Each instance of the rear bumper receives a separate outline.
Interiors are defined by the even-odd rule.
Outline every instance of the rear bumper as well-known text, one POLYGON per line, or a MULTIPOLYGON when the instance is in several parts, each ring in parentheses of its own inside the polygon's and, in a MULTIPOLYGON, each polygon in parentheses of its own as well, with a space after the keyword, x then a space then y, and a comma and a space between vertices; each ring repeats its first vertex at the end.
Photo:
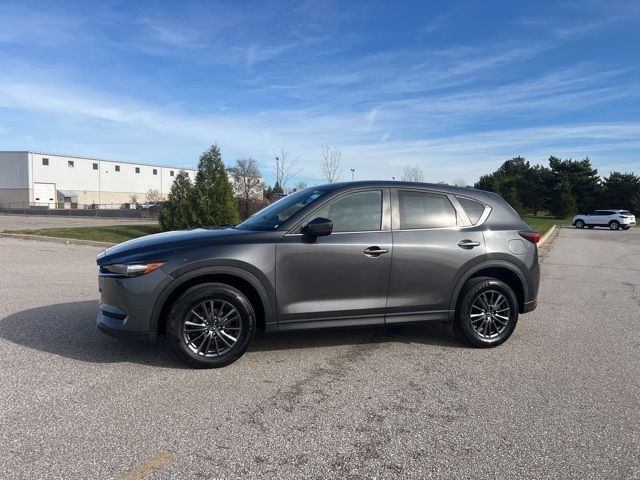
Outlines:
POLYGON ((536 309, 537 307, 537 298, 528 302, 524 303, 522 311, 522 313, 527 313, 532 311, 536 309))

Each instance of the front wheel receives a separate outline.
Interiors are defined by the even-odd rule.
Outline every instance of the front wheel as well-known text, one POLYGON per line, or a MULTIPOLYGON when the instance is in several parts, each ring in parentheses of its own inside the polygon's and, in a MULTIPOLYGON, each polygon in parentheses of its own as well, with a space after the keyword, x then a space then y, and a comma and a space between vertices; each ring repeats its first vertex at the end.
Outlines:
POLYGON ((514 331, 518 317, 518 304, 517 299, 512 289, 502 281, 488 277, 478 277, 469 280, 463 289, 456 313, 454 324, 454 331, 460 339, 471 346, 480 347, 494 347, 506 341, 514 331))
POLYGON ((574 224, 576 228, 580 229, 584 228, 585 224, 586 223, 582 220, 576 220, 574 224))
POLYGON ((256 321, 254 310, 249 300, 238 289, 222 283, 204 283, 193 287, 184 292, 173 305, 168 317, 167 332, 172 349, 180 359, 192 366, 202 368, 213 368, 225 366, 235 361, 242 356, 252 341, 255 333, 256 321))
POLYGON ((609 223, 610 230, 617 230, 620 228, 620 224, 618 221, 614 220, 609 223))

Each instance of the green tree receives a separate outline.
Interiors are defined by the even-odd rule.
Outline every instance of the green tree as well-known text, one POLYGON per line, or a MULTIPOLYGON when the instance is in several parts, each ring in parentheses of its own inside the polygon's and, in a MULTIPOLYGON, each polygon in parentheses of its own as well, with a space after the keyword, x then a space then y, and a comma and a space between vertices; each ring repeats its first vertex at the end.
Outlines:
POLYGON ((551 212, 558 218, 565 218, 574 214, 577 213, 577 204, 575 195, 573 194, 570 182, 568 178, 563 178, 559 183, 553 193, 552 204, 552 208, 551 212))
POLYGON ((603 179, 602 190, 602 194, 599 208, 630 208, 629 203, 635 196, 640 194, 640 176, 631 173, 611 172, 609 176, 603 179))
POLYGON ((172 186, 167 200, 163 205, 160 212, 159 222, 163 231, 185 229, 192 227, 192 218, 191 207, 192 191, 193 187, 187 173, 182 169, 177 175, 172 186))
MULTIPOLYGON (((577 209, 581 212, 588 212, 598 207, 596 205, 601 194, 601 188, 600 179, 598 175, 597 169, 593 168, 588 157, 579 161, 570 160, 562 160, 553 156, 549 158, 549 164, 554 178, 555 190, 559 190, 563 181, 569 182, 571 192, 575 198, 577 209)), ((559 206, 555 204, 552 209, 558 210, 559 206)), ((556 202, 560 198, 556 195, 554 198, 556 202)))
POLYGON ((200 156, 194 187, 192 191, 191 205, 192 219, 195 226, 216 226, 231 225, 238 222, 239 217, 232 187, 228 179, 226 170, 218 146, 214 144, 200 156))
POLYGON ((634 195, 630 200, 630 210, 634 213, 636 217, 640 216, 640 192, 634 195))

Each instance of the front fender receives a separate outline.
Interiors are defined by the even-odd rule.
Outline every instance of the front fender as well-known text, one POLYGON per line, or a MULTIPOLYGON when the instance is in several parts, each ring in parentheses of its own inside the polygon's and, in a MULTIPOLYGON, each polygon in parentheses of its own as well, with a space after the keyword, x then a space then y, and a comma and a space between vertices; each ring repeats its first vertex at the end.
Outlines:
POLYGON ((263 274, 259 276, 252 272, 256 268, 250 265, 244 265, 240 262, 233 262, 234 264, 212 261, 194 262, 194 264, 186 265, 171 273, 174 279, 160 294, 157 299, 152 313, 151 326, 152 331, 157 331, 163 309, 167 301, 175 291, 188 282, 195 278, 213 275, 230 275, 246 281, 256 290, 264 307, 265 323, 268 330, 271 324, 275 326, 275 292, 267 278, 263 274))

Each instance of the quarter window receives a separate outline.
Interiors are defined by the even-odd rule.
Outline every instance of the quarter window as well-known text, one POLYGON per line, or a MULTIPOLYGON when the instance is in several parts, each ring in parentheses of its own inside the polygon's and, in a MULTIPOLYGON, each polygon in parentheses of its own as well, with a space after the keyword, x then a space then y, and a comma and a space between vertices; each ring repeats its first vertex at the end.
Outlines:
POLYGON ((410 191, 398 191, 399 208, 400 218, 400 229, 411 229, 432 228, 451 227, 457 225, 457 218, 455 209, 451 203, 445 195, 422 192, 410 191))
POLYGON ((482 203, 467 198, 461 197, 456 197, 464 209, 468 216, 472 224, 476 224, 478 222, 484 211, 485 207, 482 203))
POLYGON ((382 190, 351 193, 331 201, 314 214, 313 217, 323 217, 329 219, 333 222, 333 232, 340 232, 376 231, 381 229, 382 211, 382 190))

